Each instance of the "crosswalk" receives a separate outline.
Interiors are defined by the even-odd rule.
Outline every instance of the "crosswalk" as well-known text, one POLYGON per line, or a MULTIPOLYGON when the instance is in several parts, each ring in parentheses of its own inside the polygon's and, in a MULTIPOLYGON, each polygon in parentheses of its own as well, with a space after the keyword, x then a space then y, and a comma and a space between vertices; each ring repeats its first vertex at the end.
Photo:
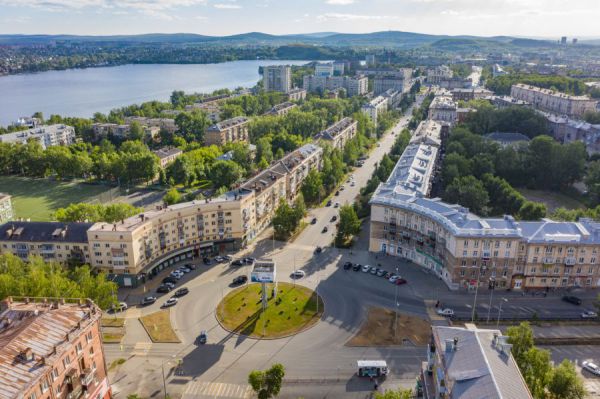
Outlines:
POLYGON ((181 399, 206 399, 211 398, 215 399, 220 398, 226 398, 239 399, 250 398, 252 393, 251 387, 248 385, 233 384, 225 383, 201 381, 193 381, 188 384, 186 390, 181 399))
POLYGON ((136 343, 133 349, 132 355, 141 356, 147 356, 149 351, 152 347, 152 343, 139 342, 137 343, 136 343))

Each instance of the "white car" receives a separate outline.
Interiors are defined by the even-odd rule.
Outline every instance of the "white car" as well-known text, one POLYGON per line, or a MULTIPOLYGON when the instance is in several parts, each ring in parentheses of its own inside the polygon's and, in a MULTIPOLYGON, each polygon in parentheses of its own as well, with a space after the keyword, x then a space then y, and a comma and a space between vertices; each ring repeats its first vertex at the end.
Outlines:
POLYGON ((170 307, 175 305, 176 303, 177 305, 178 299, 176 298, 170 298, 160 307, 165 308, 170 307))
POLYGON ((296 270, 291 274, 292 278, 297 279, 301 278, 305 276, 305 272, 302 270, 296 270))
POLYGON ((454 312, 452 309, 446 308, 444 309, 438 309, 437 312, 438 315, 443 316, 449 317, 454 316, 454 312))
POLYGON ((581 318, 597 318, 598 316, 596 312, 590 310, 586 310, 581 313, 581 318))
POLYGON ((594 363, 589 361, 586 361, 582 362, 582 368, 596 375, 600 375, 600 367, 594 363))
POLYGON ((119 303, 115 305, 114 304, 112 308, 113 312, 120 311, 124 311, 128 309, 128 305, 124 302, 119 302, 119 303))
POLYGON ((367 273, 371 268, 371 266, 369 265, 365 265, 363 266, 362 267, 362 272, 367 273))
POLYGON ((391 283, 395 283, 398 278, 399 280, 400 276, 394 275, 392 276, 387 280, 391 283))

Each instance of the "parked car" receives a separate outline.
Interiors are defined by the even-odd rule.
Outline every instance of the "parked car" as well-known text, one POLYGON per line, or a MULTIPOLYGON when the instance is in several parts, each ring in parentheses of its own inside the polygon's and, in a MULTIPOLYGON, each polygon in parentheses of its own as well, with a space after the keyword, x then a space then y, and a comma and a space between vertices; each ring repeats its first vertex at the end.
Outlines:
POLYGON ((335 193, 335 196, 339 196, 340 192, 338 189, 335 193))
POLYGON ((120 302, 117 304, 112 305, 111 310, 114 312, 120 311, 124 311, 128 309, 128 305, 124 302, 120 302))
POLYGON ((195 270, 196 269, 196 265, 192 264, 187 264, 184 266, 191 270, 195 270))
POLYGON ((166 282, 162 284, 165 285, 169 287, 171 289, 172 289, 177 285, 174 283, 170 282, 166 282))
POLYGON ((600 375, 600 367, 594 363, 590 361, 585 361, 583 362, 582 363, 582 368, 594 374, 595 375, 600 375))
POLYGON ((328 231, 328 227, 326 226, 324 226, 322 230, 322 233, 327 233, 328 231))
POLYGON ((395 283, 398 278, 400 278, 400 276, 398 276, 393 274, 393 275, 388 278, 388 281, 391 283, 395 283))
POLYGON ((165 308, 173 306, 177 304, 178 300, 177 298, 173 297, 171 298, 169 298, 166 302, 161 305, 161 308, 165 308))
POLYGON ((383 277, 385 275, 386 271, 382 269, 377 269, 376 271, 376 275, 379 277, 383 277))
POLYGON ((353 271, 359 271, 362 267, 362 265, 358 263, 356 264, 354 264, 354 266, 352 268, 353 271))
POLYGON ((392 273, 388 272, 386 272, 383 277, 387 279, 389 279, 392 275, 392 273))
POLYGON ((248 279, 249 278, 245 275, 241 275, 234 278, 233 277, 232 284, 235 285, 241 285, 246 283, 248 279))
POLYGON ((353 180, 351 183, 351 187, 355 187, 355 183, 353 180))
POLYGON ((345 262, 343 266, 344 270, 348 270, 353 266, 352 263, 353 262, 345 262))
POLYGON ((192 270, 184 266, 177 269, 177 270, 185 274, 186 273, 192 272, 190 271, 192 270))
POLYGON ((198 338, 198 342, 201 344, 206 344, 207 340, 207 333, 204 329, 200 334, 198 338))
POLYGON ((341 186, 340 187, 339 191, 343 191, 345 188, 343 185, 341 186))
POLYGON ((163 284, 159 286, 156 291, 158 293, 169 293, 171 291, 171 287, 165 284, 163 284))
POLYGON ((232 262, 231 263, 232 266, 243 266, 244 264, 244 262, 243 261, 238 259, 239 260, 235 260, 232 262))
POLYGON ((252 264, 254 263, 256 259, 252 257, 247 257, 242 260, 247 264, 252 264))
POLYGON ((322 247, 318 246, 317 246, 315 250, 315 253, 320 254, 322 251, 322 247))
POLYGON ((176 297, 180 297, 185 295, 189 293, 189 289, 187 287, 183 287, 179 289, 174 293, 175 298, 176 297))
POLYGON ((334 204, 334 208, 339 208, 340 205, 339 202, 337 202, 334 204))
POLYGON ((375 275, 377 274, 378 269, 375 267, 373 267, 369 270, 370 274, 375 275))
POLYGON ((438 315, 448 317, 454 316, 454 312, 452 309, 446 308, 444 309, 438 309, 437 312, 438 315))
POLYGON ((227 261, 231 261, 232 259, 233 258, 229 255, 224 255, 223 258, 227 261))
POLYGON ((311 221, 311 225, 312 223, 313 225, 317 223, 317 218, 313 218, 311 221))
POLYGON ((337 216, 335 215, 333 215, 330 221, 333 222, 337 221, 337 216))
POLYGON ((157 298, 153 296, 149 296, 142 299, 141 304, 142 306, 146 306, 152 304, 156 302, 157 298))
POLYGON ((363 266, 362 267, 362 272, 366 273, 370 271, 369 270, 371 269, 371 266, 369 265, 365 265, 363 266))
POLYGON ((407 280, 403 278, 399 277, 395 280, 394 284, 399 285, 406 284, 407 282, 407 280))
POLYGON ((582 312, 581 317, 584 318, 597 318, 598 316, 596 312, 590 310, 586 310, 582 312))
POLYGON ((328 207, 332 205, 332 201, 330 200, 328 200, 326 204, 327 208, 328 207))
POLYGON ((164 279, 163 277, 162 283, 169 283, 176 284, 178 280, 173 277, 165 277, 164 279))
POLYGON ((206 265, 210 265, 211 263, 211 262, 210 258, 206 257, 203 258, 203 263, 206 265))
POLYGON ((292 278, 297 279, 301 278, 305 276, 305 272, 302 270, 295 270, 291 275, 292 278))
POLYGON ((220 263, 221 263, 225 260, 224 258, 220 256, 217 256, 214 258, 215 262, 220 263))
POLYGON ((577 305, 581 305, 582 301, 581 299, 575 296, 564 295, 562 298, 563 301, 577 305))

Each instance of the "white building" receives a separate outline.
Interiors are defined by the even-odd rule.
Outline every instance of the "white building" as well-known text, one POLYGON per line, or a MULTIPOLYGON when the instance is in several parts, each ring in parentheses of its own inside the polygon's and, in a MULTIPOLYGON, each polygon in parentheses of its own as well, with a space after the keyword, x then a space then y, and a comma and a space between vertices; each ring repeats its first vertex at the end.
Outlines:
POLYGON ((448 79, 453 77, 453 72, 447 65, 442 65, 437 67, 433 68, 427 70, 427 83, 434 85, 439 85, 442 80, 448 79))
POLYGON ((446 96, 436 96, 430 104, 428 117, 433 120, 438 121, 444 122, 452 124, 456 123, 457 119, 457 105, 452 99, 452 97, 446 96))
POLYGON ((17 143, 26 144, 29 140, 34 140, 39 142, 43 149, 53 146, 60 145, 69 145, 74 143, 76 138, 74 128, 70 126, 61 124, 55 124, 53 125, 46 125, 26 130, 19 131, 0 135, 0 142, 9 143, 17 143))
POLYGON ((11 200, 11 196, 4 193, 0 193, 0 224, 2 224, 13 219, 14 215, 11 200))
POLYGON ((315 66, 315 76, 326 77, 333 76, 334 72, 334 64, 332 63, 317 63, 315 66))
POLYGON ((511 97, 527 102, 537 109, 563 115, 574 116, 581 116, 588 111, 596 111, 597 101, 593 100, 586 96, 574 96, 551 90, 523 84, 514 84, 511 88, 511 97))
POLYGON ((361 107, 361 111, 367 115, 373 122, 373 123, 377 124, 377 120, 379 115, 384 112, 388 110, 388 99, 382 96, 377 96, 369 102, 365 104, 361 107))
POLYGON ((335 91, 341 89, 345 89, 348 96, 354 96, 367 94, 368 88, 368 78, 365 76, 357 76, 353 77, 347 76, 324 76, 306 75, 303 79, 303 88, 309 92, 315 92, 321 90, 326 90, 335 91))
POLYGON ((270 66, 265 66, 263 69, 263 82, 265 91, 277 91, 287 93, 291 90, 292 85, 291 78, 291 66, 287 65, 274 65, 270 66))

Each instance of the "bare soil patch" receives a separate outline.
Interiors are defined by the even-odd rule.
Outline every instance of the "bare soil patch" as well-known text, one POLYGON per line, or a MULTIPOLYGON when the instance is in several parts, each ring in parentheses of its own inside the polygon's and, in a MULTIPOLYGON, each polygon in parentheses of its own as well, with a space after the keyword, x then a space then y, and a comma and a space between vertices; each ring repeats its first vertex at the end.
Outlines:
POLYGON ((418 346, 425 345, 429 342, 431 334, 431 325, 427 320, 414 316, 398 313, 397 318, 396 332, 394 328, 395 312, 391 310, 382 308, 369 308, 367 317, 357 334, 346 343, 347 346, 380 346, 401 345, 407 341, 418 346))

